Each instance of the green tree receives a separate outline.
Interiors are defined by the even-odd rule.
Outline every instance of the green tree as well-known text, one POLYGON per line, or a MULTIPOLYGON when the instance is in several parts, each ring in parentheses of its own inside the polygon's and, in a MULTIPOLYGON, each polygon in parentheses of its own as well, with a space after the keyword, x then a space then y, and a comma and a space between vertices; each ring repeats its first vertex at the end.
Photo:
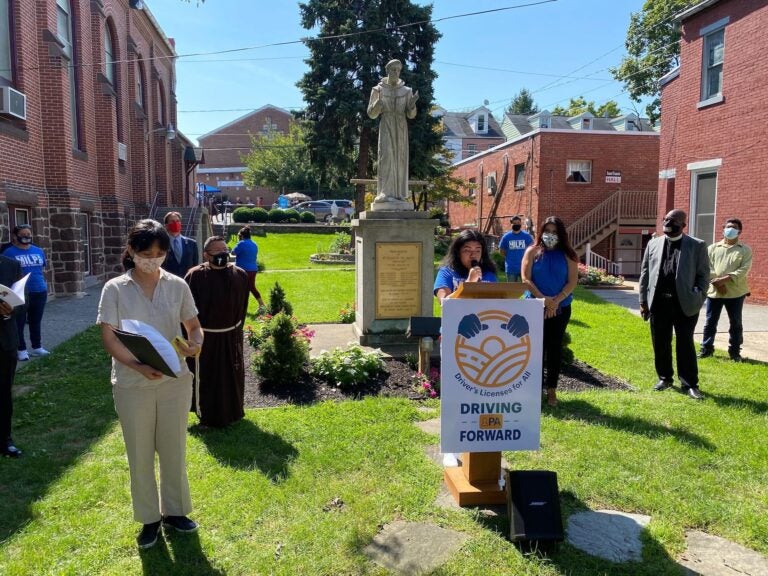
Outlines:
POLYGON ((513 115, 531 115, 539 112, 539 108, 535 103, 531 93, 526 88, 522 88, 512 100, 506 110, 506 114, 513 115))
POLYGON ((621 110, 617 102, 610 100, 599 106, 596 110, 593 106, 590 110, 594 116, 599 117, 604 117, 613 118, 621 115, 621 110))
POLYGON ((672 19, 674 15, 699 2, 701 0, 646 0, 641 11, 631 15, 626 38, 627 54, 618 67, 609 69, 614 77, 623 82, 631 99, 639 103, 644 96, 654 98, 646 108, 646 113, 653 124, 658 119, 660 107, 659 78, 678 65, 680 49, 680 32, 678 23, 672 19))
POLYGON ((621 111, 619 105, 614 100, 610 100, 601 105, 596 107, 594 101, 587 101, 582 95, 577 98, 571 98, 568 107, 564 107, 559 105, 552 109, 552 114, 555 115, 570 117, 579 115, 589 111, 593 116, 600 117, 604 116, 611 117, 621 116, 621 111))
POLYGON ((433 158, 433 175, 429 180, 429 186, 411 189, 411 199, 415 210, 428 210, 430 204, 434 204, 441 201, 458 203, 465 205, 471 204, 475 201, 466 193, 471 186, 469 182, 453 176, 453 171, 451 163, 452 152, 443 144, 433 158))
POLYGON ((276 190, 313 191, 318 189, 320 183, 312 166, 306 142, 306 128, 299 122, 291 122, 288 134, 276 133, 262 134, 251 137, 251 151, 242 157, 246 168, 244 179, 246 186, 263 186, 276 190))
MULTIPOLYGON (((433 107, 433 81, 436 75, 432 68, 434 48, 441 35, 430 22, 432 6, 419 6, 408 0, 309 0, 299 4, 303 28, 317 30, 318 37, 305 40, 310 53, 307 63, 309 70, 297 84, 302 91, 307 105, 304 116, 308 122, 307 140, 313 164, 321 178, 332 187, 343 187, 352 177, 369 178, 377 145, 377 123, 367 117, 367 104, 370 91, 385 73, 384 66, 391 58, 398 58, 403 64, 401 78, 419 95, 416 118, 409 122, 411 178, 427 179, 438 175, 433 156, 442 143, 441 134, 433 129, 439 120, 427 112, 433 107)), ((356 206, 358 210, 364 206, 365 187, 361 185, 356 188, 356 206)))

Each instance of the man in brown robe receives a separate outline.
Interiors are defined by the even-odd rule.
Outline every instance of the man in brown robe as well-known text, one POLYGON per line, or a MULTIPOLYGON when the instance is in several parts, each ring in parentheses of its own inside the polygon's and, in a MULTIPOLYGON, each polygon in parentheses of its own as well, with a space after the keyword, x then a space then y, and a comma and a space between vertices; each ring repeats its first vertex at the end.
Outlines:
MULTIPOLYGON (((228 247, 223 237, 214 235, 206 240, 203 253, 204 263, 191 269, 185 277, 199 312, 198 317, 205 333, 205 341, 200 355, 199 380, 195 380, 195 393, 193 397, 193 408, 199 414, 201 425, 220 428, 244 418, 244 394, 245 372, 243 352, 243 324, 247 309, 249 293, 246 272, 230 263, 228 247)), ((194 372, 194 359, 189 359, 190 367, 194 372)))

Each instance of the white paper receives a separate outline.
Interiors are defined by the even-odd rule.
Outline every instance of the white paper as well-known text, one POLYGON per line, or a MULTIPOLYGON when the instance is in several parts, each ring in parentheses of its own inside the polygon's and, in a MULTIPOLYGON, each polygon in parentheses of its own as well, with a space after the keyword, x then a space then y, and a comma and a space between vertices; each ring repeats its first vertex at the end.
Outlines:
POLYGON ((176 374, 181 373, 181 366, 179 357, 172 345, 159 331, 152 326, 139 320, 123 319, 121 322, 121 328, 123 331, 141 335, 147 338, 149 341, 158 352, 171 370, 176 374))
POLYGON ((5 301, 13 307, 20 306, 25 304, 25 287, 30 274, 27 274, 10 287, 0 284, 0 300, 5 301))

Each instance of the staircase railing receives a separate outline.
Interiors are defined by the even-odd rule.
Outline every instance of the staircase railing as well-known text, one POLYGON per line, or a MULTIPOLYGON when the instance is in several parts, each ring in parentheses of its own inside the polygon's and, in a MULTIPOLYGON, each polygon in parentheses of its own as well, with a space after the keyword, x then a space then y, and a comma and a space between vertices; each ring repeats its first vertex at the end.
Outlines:
POLYGON ((568 227, 568 235, 574 249, 578 249, 588 242, 592 237, 612 224, 618 222, 621 214, 622 204, 621 191, 619 190, 597 205, 590 211, 568 227))
POLYGON ((184 235, 189 237, 193 237, 197 229, 197 224, 198 206, 192 206, 189 216, 186 221, 184 235))
POLYGON ((151 219, 156 219, 156 213, 158 208, 158 204, 159 196, 160 192, 158 191, 154 194, 152 202, 150 206, 149 215, 148 217, 151 219))
POLYGON ((622 274, 622 268, 621 263, 616 263, 592 251, 590 243, 586 243, 585 264, 587 267, 594 268, 603 269, 609 274, 618 276, 622 274))

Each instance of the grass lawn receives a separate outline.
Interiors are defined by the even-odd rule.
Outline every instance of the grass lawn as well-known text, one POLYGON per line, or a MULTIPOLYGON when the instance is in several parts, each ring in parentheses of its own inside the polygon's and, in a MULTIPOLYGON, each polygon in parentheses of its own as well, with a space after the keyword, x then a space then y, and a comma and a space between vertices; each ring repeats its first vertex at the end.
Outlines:
MULTIPOLYGON (((15 438, 26 453, 21 460, 0 459, 0 575, 79 574, 328 574, 386 574, 360 552, 384 523, 397 519, 427 521, 467 533, 469 541, 438 574, 650 575, 682 573, 672 558, 684 550, 684 530, 696 527, 768 554, 768 446, 764 440, 768 416, 768 366, 757 363, 733 364, 721 354, 700 363, 704 402, 695 402, 676 392, 655 393, 648 324, 580 289, 569 329, 575 356, 604 371, 622 377, 637 387, 638 392, 561 393, 561 405, 542 416, 542 449, 538 452, 504 454, 514 468, 557 470, 564 514, 586 508, 609 508, 652 515, 641 564, 618 565, 590 557, 565 544, 547 560, 524 556, 503 537, 506 522, 467 510, 444 510, 433 503, 442 483, 441 470, 423 455, 424 447, 438 440, 411 425, 438 413, 422 413, 413 402, 401 399, 373 399, 274 409, 248 410, 245 420, 225 431, 201 432, 192 426, 188 444, 188 466, 196 518, 202 527, 198 535, 173 535, 163 544, 140 554, 133 543, 139 525, 132 522, 127 467, 108 382, 108 362, 93 328, 61 346, 53 357, 37 361, 20 373, 18 384, 35 384, 35 389, 15 401, 15 438), (343 507, 327 506, 335 496, 343 499, 343 507)), ((309 272, 295 276, 299 282, 319 284, 309 272)))
MULTIPOLYGON (((309 259, 310 255, 323 251, 327 251, 335 236, 334 234, 292 233, 271 233, 264 237, 253 236, 252 240, 259 246, 258 261, 264 265, 266 271, 315 268, 328 269, 330 265, 310 263, 309 259)), ((236 239, 232 239, 229 243, 232 247, 236 243, 236 239)))

